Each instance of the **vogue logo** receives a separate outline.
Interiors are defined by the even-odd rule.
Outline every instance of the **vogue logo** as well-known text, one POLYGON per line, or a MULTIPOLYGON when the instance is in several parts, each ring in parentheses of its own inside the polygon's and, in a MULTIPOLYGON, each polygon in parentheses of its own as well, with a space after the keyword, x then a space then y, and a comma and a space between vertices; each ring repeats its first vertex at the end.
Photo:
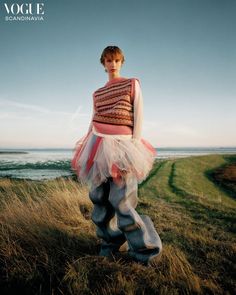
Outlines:
POLYGON ((44 3, 24 3, 20 4, 16 3, 9 4, 7 3, 3 3, 4 7, 7 14, 7 16, 5 16, 5 20, 9 21, 24 20, 22 21, 28 20, 26 21, 33 20, 44 20, 44 3))

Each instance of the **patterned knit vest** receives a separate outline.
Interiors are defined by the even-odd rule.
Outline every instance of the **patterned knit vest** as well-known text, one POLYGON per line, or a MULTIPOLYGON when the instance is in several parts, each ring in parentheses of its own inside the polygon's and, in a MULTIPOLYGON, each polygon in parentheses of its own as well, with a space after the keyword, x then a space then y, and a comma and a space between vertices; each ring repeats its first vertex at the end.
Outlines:
POLYGON ((94 98, 94 102, 95 112, 93 119, 93 121, 107 124, 120 125, 124 125, 133 127, 134 123, 133 122, 133 100, 135 78, 131 78, 116 82, 98 89, 93 94, 94 98))

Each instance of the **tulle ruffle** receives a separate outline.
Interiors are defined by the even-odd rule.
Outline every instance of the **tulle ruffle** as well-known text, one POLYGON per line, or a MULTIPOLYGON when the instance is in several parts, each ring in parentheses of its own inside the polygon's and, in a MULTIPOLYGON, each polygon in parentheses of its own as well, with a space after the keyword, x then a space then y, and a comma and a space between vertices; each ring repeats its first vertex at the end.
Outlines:
POLYGON ((94 189, 110 177, 119 185, 123 185, 127 180, 127 178, 137 179, 136 180, 139 184, 147 177, 153 165, 156 155, 156 151, 149 142, 142 138, 139 140, 131 138, 121 138, 114 136, 98 136, 91 131, 88 135, 80 139, 75 146, 74 153, 71 163, 72 168, 76 173, 79 180, 83 183, 88 185, 90 189, 94 189))

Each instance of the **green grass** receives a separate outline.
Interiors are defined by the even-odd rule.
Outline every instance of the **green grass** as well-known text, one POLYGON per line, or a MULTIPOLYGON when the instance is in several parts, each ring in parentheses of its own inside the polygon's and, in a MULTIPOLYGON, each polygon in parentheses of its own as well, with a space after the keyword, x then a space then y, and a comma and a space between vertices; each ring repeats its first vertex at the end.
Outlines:
POLYGON ((137 208, 139 213, 150 215, 163 242, 163 256, 156 268, 148 268, 138 264, 125 257, 118 256, 112 262, 97 255, 100 241, 96 238, 94 226, 90 220, 92 205, 88 198, 88 190, 72 179, 60 179, 40 182, 4 179, 0 179, 0 283, 1 295, 20 290, 25 294, 168 294, 236 294, 235 266, 236 242, 235 234, 236 214, 236 201, 232 174, 236 166, 236 156, 208 155, 160 161, 156 162, 149 176, 139 187, 139 204, 137 208))

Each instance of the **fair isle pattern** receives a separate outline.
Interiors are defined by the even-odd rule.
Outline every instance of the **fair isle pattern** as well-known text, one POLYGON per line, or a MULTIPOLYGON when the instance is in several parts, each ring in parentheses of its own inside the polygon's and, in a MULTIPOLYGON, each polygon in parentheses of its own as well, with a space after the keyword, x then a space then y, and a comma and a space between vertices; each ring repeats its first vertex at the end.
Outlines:
POLYGON ((127 79, 122 81, 116 82, 98 89, 98 90, 94 92, 94 101, 95 113, 92 121, 108 124, 120 125, 124 125, 133 127, 133 95, 134 79, 127 79))

